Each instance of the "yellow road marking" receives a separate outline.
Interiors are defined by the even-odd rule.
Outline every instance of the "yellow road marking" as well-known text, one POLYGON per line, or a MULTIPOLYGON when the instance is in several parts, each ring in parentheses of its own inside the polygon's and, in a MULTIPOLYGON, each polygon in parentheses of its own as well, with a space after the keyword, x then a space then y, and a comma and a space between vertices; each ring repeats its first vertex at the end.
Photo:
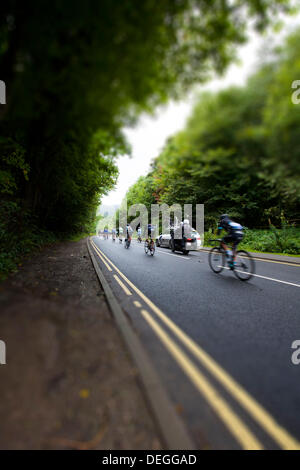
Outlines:
POLYGON ((129 291, 129 290, 119 278, 117 275, 114 275, 115 280, 116 280, 125 293, 125 294, 129 296, 133 294, 129 291))
POLYGON ((178 347, 170 337, 159 325, 145 309, 141 309, 141 313, 150 326, 154 331, 170 353, 192 382, 205 398, 209 404, 243 448, 249 450, 262 450, 263 448, 261 444, 254 435, 242 421, 205 377, 197 368, 184 352, 178 347))
POLYGON ((94 248, 97 252, 98 255, 109 271, 111 272, 112 270, 110 267, 101 255, 100 250, 98 250, 98 249, 93 241, 91 241, 92 244, 94 248))
POLYGON ((136 307, 141 308, 142 306, 142 305, 139 301, 135 301, 133 302, 136 307))
POLYGON ((143 300, 152 310, 173 332, 209 371, 232 395, 261 426, 282 448, 291 450, 300 449, 300 443, 292 435, 276 422, 276 420, 245 390, 207 353, 185 333, 168 317, 147 297, 123 274, 101 250, 99 250, 105 258, 114 268, 127 283, 143 300))

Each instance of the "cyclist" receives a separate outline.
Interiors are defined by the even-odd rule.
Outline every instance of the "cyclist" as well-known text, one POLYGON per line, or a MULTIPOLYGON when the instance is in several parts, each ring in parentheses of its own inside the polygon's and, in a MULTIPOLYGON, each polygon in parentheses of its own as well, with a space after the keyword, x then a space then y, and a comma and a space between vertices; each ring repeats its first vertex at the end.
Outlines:
POLYGON ((131 237, 133 230, 129 223, 127 223, 126 230, 126 234, 127 238, 125 240, 125 244, 128 239, 129 243, 131 242, 131 237))
POLYGON ((122 243, 123 235, 123 228, 121 227, 119 227, 119 243, 122 243))
POLYGON ((233 221, 229 218, 228 214, 221 214, 218 225, 218 236, 223 228, 229 234, 222 238, 221 245, 225 251, 228 262, 230 268, 233 269, 236 263, 236 253, 237 247, 243 238, 244 234, 243 231, 243 227, 239 224, 233 221), (232 255, 227 244, 228 243, 232 243, 232 255))
POLYGON ((182 233, 182 246, 184 250, 185 246, 188 237, 190 237, 192 229, 191 227, 188 219, 186 219, 181 223, 182 233))
POLYGON ((146 243, 148 243, 149 248, 153 248, 154 243, 152 234, 153 235, 155 228, 155 226, 150 223, 147 227, 147 236, 146 243))
MULTIPOLYGON (((175 252, 175 245, 181 247, 183 251, 184 249, 185 251, 185 246, 187 239, 190 235, 192 230, 192 228, 188 219, 184 219, 184 221, 179 224, 181 234, 181 238, 175 240, 176 228, 174 224, 170 226, 170 231, 173 249, 175 252)), ((178 230, 178 225, 177 228, 178 230)))
POLYGON ((138 237, 138 241, 141 242, 142 240, 141 236, 142 232, 140 225, 137 230, 138 237))

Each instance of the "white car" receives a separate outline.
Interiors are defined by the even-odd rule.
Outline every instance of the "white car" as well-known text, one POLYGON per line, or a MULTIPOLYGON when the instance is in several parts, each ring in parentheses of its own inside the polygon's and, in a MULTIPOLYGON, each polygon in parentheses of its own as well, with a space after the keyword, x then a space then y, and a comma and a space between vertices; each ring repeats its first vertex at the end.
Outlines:
POLYGON ((185 254, 188 254, 189 251, 196 251, 201 249, 201 239, 199 233, 194 229, 192 229, 190 237, 187 237, 184 248, 183 248, 181 244, 181 240, 175 244, 175 250, 173 248, 172 243, 171 234, 162 234, 156 237, 156 247, 166 247, 172 249, 174 251, 181 251, 185 254))

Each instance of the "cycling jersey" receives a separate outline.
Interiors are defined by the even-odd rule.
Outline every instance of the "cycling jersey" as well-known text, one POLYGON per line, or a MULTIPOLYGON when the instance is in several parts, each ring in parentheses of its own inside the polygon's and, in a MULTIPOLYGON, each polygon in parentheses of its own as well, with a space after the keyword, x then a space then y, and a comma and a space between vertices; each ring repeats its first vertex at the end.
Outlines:
POLYGON ((155 229, 155 226, 151 225, 153 224, 148 224, 147 231, 148 229, 148 237, 152 238, 152 235, 155 229))
POLYGON ((219 221, 218 231, 218 235, 222 229, 225 229, 227 232, 229 234, 222 239, 224 243, 232 243, 234 249, 236 249, 237 245, 240 243, 243 238, 244 234, 243 233, 243 228, 240 224, 233 221, 227 217, 219 221))
POLYGON ((230 235, 235 234, 239 234, 237 233, 243 234, 243 227, 238 223, 234 222, 228 218, 227 218, 220 221, 219 220, 218 232, 219 234, 222 229, 225 229, 230 235))
POLYGON ((130 238, 133 231, 133 230, 129 224, 126 229, 127 234, 127 238, 130 238))

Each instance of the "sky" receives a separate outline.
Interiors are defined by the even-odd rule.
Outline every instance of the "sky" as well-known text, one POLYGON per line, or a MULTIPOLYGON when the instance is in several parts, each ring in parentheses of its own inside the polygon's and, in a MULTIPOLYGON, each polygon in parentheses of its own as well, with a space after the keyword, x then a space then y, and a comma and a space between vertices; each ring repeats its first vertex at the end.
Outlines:
POLYGON ((139 176, 147 174, 151 162, 161 151, 167 138, 183 128, 195 102, 195 94, 202 90, 210 90, 215 91, 233 85, 243 85, 250 74, 254 73, 266 49, 271 49, 275 43, 280 43, 284 37, 294 28, 300 25, 300 14, 296 17, 284 18, 284 26, 281 32, 274 35, 260 36, 254 32, 249 33, 249 42, 238 49, 239 64, 234 64, 229 67, 226 74, 221 78, 216 78, 202 86, 196 86, 185 98, 178 102, 170 101, 168 105, 158 108, 154 116, 142 115, 134 128, 125 128, 124 132, 132 148, 132 157, 126 156, 120 157, 118 161, 119 173, 118 183, 115 189, 102 199, 102 204, 108 205, 115 204, 120 204, 130 186, 135 183, 139 176))

